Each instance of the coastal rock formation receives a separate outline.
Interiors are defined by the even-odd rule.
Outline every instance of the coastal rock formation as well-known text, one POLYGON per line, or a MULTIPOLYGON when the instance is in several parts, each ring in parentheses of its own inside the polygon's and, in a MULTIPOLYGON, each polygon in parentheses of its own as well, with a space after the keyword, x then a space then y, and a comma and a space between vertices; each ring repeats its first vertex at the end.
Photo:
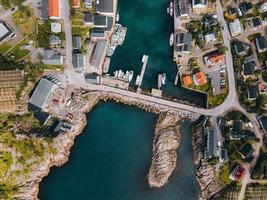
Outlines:
POLYGON ((173 116, 167 115, 169 116, 160 116, 156 127, 154 140, 153 143, 153 152, 152 161, 148 176, 148 182, 150 187, 160 187, 167 183, 168 179, 172 173, 176 165, 177 156, 176 151, 180 144, 180 137, 179 128, 177 124, 179 118, 173 116))
POLYGON ((203 131, 203 126, 197 126, 197 127, 193 129, 193 133, 192 138, 194 163, 196 168, 197 179, 200 186, 201 191, 200 200, 204 200, 208 199, 223 188, 224 187, 220 180, 218 179, 218 175, 216 171, 216 165, 214 166, 211 165, 206 162, 204 162, 204 152, 205 144, 203 131))

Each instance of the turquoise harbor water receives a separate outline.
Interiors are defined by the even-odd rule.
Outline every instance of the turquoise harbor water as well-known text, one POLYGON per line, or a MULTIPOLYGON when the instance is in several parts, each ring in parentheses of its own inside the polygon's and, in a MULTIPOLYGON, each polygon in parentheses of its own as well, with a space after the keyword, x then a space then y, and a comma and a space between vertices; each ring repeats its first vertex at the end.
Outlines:
POLYGON ((109 72, 111 75, 116 70, 121 69, 125 72, 127 70, 134 70, 135 77, 141 72, 142 64, 142 55, 144 54, 149 55, 148 63, 142 85, 143 89, 157 88, 157 82, 158 74, 165 72, 167 76, 166 84, 163 88, 163 93, 168 96, 179 97, 177 98, 187 100, 201 106, 205 106, 206 96, 198 93, 187 90, 179 86, 174 86, 174 82, 177 72, 175 63, 173 61, 173 49, 169 45, 169 40, 170 36, 173 31, 173 19, 167 13, 168 0, 119 0, 119 3, 118 7, 120 15, 119 23, 127 27, 128 30, 123 45, 118 47, 112 57, 109 72))
POLYGON ((39 197, 42 200, 196 200, 199 191, 194 174, 194 168, 192 160, 191 131, 191 125, 187 122, 183 123, 181 129, 182 138, 181 145, 178 151, 177 167, 167 184, 159 189, 150 189, 147 184, 146 176, 148 172, 151 160, 154 129, 157 118, 155 114, 148 113, 134 107, 125 106, 111 102, 107 103, 100 102, 88 116, 88 124, 83 133, 75 139, 75 144, 72 149, 69 162, 59 168, 53 168, 48 176, 41 183, 39 197))

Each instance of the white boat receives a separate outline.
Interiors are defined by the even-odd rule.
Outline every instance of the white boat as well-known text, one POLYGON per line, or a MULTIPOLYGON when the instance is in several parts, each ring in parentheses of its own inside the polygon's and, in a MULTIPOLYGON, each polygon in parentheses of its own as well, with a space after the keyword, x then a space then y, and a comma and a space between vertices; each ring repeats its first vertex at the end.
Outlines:
POLYGON ((170 37, 169 44, 171 46, 173 46, 174 38, 174 34, 172 33, 170 37))
POLYGON ((166 81, 166 73, 163 73, 162 76, 162 80, 161 78, 162 85, 165 85, 166 81))
POLYGON ((118 74, 118 78, 121 78, 123 73, 122 70, 119 70, 118 74))
POLYGON ((118 77, 118 71, 117 69, 114 73, 114 77, 118 77))
POLYGON ((173 16, 173 2, 171 1, 169 5, 169 12, 170 16, 173 16))
POLYGON ((116 22, 118 22, 120 17, 119 13, 117 13, 116 18, 116 22))
POLYGON ((130 83, 133 77, 134 73, 135 72, 131 71, 130 70, 128 80, 130 83))
POLYGON ((141 78, 139 74, 136 79, 136 80, 135 84, 138 85, 140 84, 141 78))
POLYGON ((167 7, 167 8, 167 12, 169 15, 170 11, 169 7, 167 7))

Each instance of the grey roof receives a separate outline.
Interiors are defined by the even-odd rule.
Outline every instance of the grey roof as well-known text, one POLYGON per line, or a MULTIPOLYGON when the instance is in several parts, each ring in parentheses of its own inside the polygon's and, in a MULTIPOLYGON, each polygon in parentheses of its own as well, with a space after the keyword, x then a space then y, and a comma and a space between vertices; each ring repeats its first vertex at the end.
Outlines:
POLYGON ((7 24, 3 22, 0 22, 0 42, 2 42, 4 40, 13 33, 12 29, 7 24))
POLYGON ((72 41, 73 39, 73 49, 77 50, 81 49, 81 40, 80 36, 73 36, 72 41))
POLYGON ((233 45, 236 55, 237 54, 242 54, 246 53, 247 49, 248 49, 246 44, 245 44, 242 42, 238 42, 233 45))
POLYGON ((252 25, 253 27, 257 27, 261 25, 262 23, 261 24, 261 19, 259 18, 253 18, 252 20, 251 18, 252 25))
POLYGON ((217 133, 215 128, 206 128, 207 138, 207 145, 205 153, 206 156, 204 157, 208 158, 212 158, 216 156, 217 156, 217 149, 218 151, 217 144, 217 133))
POLYGON ((47 100, 48 100, 53 92, 57 87, 57 85, 51 81, 45 78, 42 78, 39 82, 32 95, 30 99, 29 103, 37 107, 37 108, 44 109, 46 105, 47 100))
POLYGON ((85 74, 85 78, 86 82, 93 84, 100 84, 100 79, 101 79, 100 75, 99 75, 96 73, 87 73, 89 74, 85 74))
POLYGON ((93 17, 94 21, 94 26, 97 27, 107 27, 108 23, 108 19, 107 16, 99 15, 94 15, 94 19, 93 17))
POLYGON ((184 32, 179 32, 178 34, 177 32, 176 39, 176 46, 175 46, 177 51, 180 52, 187 51, 191 51, 192 49, 192 35, 190 33, 184 32))
POLYGON ((256 65, 255 61, 253 57, 254 56, 249 56, 251 57, 247 57, 244 62, 243 68, 243 72, 245 76, 253 75, 255 71, 256 65))
POLYGON ((264 52, 267 48, 267 41, 265 37, 263 36, 259 36, 257 37, 256 38, 256 42, 258 49, 259 50, 263 50, 264 52))
POLYGON ((93 54, 91 61, 91 66, 98 69, 100 68, 101 61, 103 57, 105 54, 105 52, 104 52, 107 45, 107 41, 105 40, 97 40, 97 43, 95 48, 93 54))
POLYGON ((96 8, 97 12, 104 13, 113 13, 114 11, 113 0, 96 0, 96 8))
POLYGON ((48 49, 49 50, 44 50, 43 55, 42 62, 47 65, 62 65, 63 63, 63 59, 62 55, 56 53, 55 51, 48 49))
POLYGON ((259 96, 258 89, 257 85, 249 85, 248 88, 247 93, 248 91, 248 96, 249 100, 253 100, 257 98, 259 96))
POLYGON ((84 0, 84 4, 87 6, 91 6, 92 4, 92 0, 84 0))
POLYGON ((50 45, 56 45, 61 44, 61 40, 60 40, 59 36, 52 35, 49 37, 49 41, 50 45))
POLYGON ((93 23, 94 22, 93 19, 94 15, 90 12, 86 12, 84 15, 84 20, 83 18, 84 22, 90 23, 93 23))
POLYGON ((81 53, 74 53, 73 56, 73 66, 75 70, 84 70, 85 68, 85 56, 81 53))
POLYGON ((104 38, 105 34, 105 30, 103 29, 99 29, 95 28, 91 30, 90 35, 92 38, 104 38))

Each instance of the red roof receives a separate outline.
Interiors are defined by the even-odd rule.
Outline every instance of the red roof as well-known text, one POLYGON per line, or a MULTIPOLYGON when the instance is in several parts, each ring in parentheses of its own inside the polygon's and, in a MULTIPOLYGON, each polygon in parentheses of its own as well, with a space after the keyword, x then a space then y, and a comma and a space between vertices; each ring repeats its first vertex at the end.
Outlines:
POLYGON ((205 73, 201 71, 199 73, 198 71, 195 75, 195 80, 196 84, 201 86, 202 85, 203 85, 207 82, 205 73))
POLYGON ((192 84, 192 79, 190 75, 186 75, 188 76, 184 76, 183 79, 184 86, 186 86, 186 87, 192 84))
POLYGON ((210 55, 209 59, 212 64, 215 64, 220 62, 224 60, 224 55, 222 54, 216 54, 211 56, 210 55))
POLYGON ((49 0, 49 17, 52 17, 59 18, 60 16, 59 4, 59 0, 49 0))
POLYGON ((72 0, 72 6, 75 7, 80 7, 80 0, 72 0))

